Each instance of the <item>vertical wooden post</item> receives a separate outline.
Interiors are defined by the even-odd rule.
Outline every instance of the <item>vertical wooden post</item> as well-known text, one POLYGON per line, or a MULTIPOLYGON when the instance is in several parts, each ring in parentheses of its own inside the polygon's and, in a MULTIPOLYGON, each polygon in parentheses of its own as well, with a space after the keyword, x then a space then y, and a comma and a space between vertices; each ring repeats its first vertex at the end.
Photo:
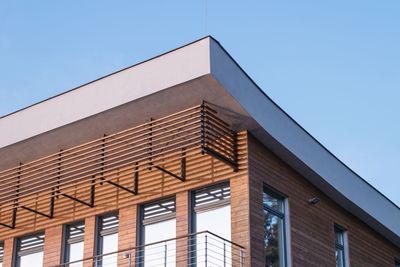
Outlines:
POLYGON ((13 254, 14 242, 16 242, 16 240, 12 238, 10 238, 4 240, 4 251, 3 262, 3 266, 13 266, 13 254))
MULTIPOLYGON (((84 258, 90 258, 94 256, 95 254, 95 249, 96 229, 96 218, 97 217, 93 216, 85 219, 85 226, 84 247, 84 258)), ((93 263, 92 260, 88 260, 83 263, 83 267, 93 267, 93 263)))
MULTIPOLYGON (((189 193, 187 191, 176 194, 176 236, 183 236, 189 234, 189 193)), ((189 241, 188 238, 181 238, 176 241, 176 266, 188 266, 188 245, 189 241)))
MULTIPOLYGON (((124 250, 136 247, 136 240, 137 232, 136 234, 137 224, 137 205, 134 206, 123 208, 119 210, 119 222, 118 237, 119 235, 118 244, 118 250, 124 250)), ((132 250, 131 254, 129 259, 128 254, 124 253, 120 253, 118 256, 118 266, 129 266, 129 261, 131 261, 131 266, 135 266, 136 252, 132 250)))
POLYGON ((62 242, 63 226, 61 225, 57 225, 59 226, 54 226, 46 229, 45 232, 44 255, 44 266, 55 266, 61 263, 62 249, 62 242))

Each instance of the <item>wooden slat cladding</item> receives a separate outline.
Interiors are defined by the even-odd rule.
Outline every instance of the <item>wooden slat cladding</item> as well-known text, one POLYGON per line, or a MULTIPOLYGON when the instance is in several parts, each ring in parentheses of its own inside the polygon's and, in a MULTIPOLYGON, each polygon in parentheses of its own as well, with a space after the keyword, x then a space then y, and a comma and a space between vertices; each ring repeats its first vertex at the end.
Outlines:
POLYGON ((156 168, 162 169, 177 175, 182 175, 182 159, 185 158, 185 174, 189 184, 193 181, 192 177, 200 177, 208 172, 211 163, 227 173, 232 173, 238 162, 238 136, 230 130, 228 125, 217 117, 217 113, 205 103, 162 118, 104 137, 16 167, 0 172, 0 180, 2 184, 0 191, 0 222, 11 226, 13 211, 17 209, 17 218, 16 229, 12 230, 0 226, 0 233, 14 231, 31 224, 34 217, 35 223, 48 222, 50 215, 59 216, 62 220, 73 212, 73 217, 84 215, 79 211, 87 210, 83 204, 63 196, 67 195, 87 203, 91 201, 91 188, 94 187, 94 200, 95 210, 106 210, 111 206, 117 206, 128 198, 145 198, 150 196, 163 194, 165 186, 169 188, 179 188, 183 182, 156 168), (113 185, 117 185, 131 190, 138 189, 138 196, 113 185), (50 202, 54 203, 54 210, 50 212, 50 202), (136 185, 134 177, 137 172, 139 177, 136 185))
POLYGON ((275 155, 254 137, 249 134, 248 148, 250 191, 250 223, 251 227, 250 236, 250 251, 251 266, 265 266, 264 243, 263 185, 267 185, 287 196, 287 200, 290 224, 290 242, 292 266, 335 266, 335 242, 334 227, 336 223, 347 230, 350 266, 367 267, 393 267, 394 257, 400 254, 400 249, 391 243, 353 215, 349 213, 336 203, 275 155), (320 197, 320 202, 316 205, 310 205, 309 199, 313 197, 320 197))

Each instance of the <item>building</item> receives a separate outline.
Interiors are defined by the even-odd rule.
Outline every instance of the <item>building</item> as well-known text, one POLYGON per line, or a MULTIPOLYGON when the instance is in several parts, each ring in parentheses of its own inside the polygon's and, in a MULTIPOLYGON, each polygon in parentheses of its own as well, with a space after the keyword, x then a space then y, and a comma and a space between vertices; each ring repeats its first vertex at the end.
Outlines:
POLYGON ((400 253, 400 209, 353 172, 309 134, 263 93, 221 46, 210 36, 107 76, 1 118, 0 123, 0 256, 1 266, 35 267, 40 266, 304 266, 358 266, 391 267, 399 265, 400 253))

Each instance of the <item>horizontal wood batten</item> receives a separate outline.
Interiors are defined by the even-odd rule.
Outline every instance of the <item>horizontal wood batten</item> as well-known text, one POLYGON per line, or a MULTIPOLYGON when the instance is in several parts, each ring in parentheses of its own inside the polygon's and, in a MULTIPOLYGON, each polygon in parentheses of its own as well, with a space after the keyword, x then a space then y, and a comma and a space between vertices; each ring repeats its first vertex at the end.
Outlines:
POLYGON ((33 215, 40 220, 51 218, 55 215, 62 216, 63 212, 57 206, 68 205, 78 206, 84 204, 97 206, 101 204, 100 200, 105 197, 114 198, 118 204, 120 196, 125 196, 130 193, 149 195, 160 193, 156 190, 152 191, 145 189, 154 187, 158 180, 147 180, 145 176, 158 170, 161 180, 165 180, 164 176, 173 175, 180 179, 170 179, 169 184, 178 186, 187 176, 196 174, 196 169, 187 161, 193 159, 195 163, 197 158, 209 158, 206 153, 219 159, 218 166, 222 164, 230 171, 238 165, 238 136, 229 127, 226 123, 217 116, 217 112, 204 104, 155 120, 151 120, 147 123, 71 148, 67 149, 46 157, 0 172, 0 180, 3 185, 0 189, 0 224, 13 227, 13 213, 18 210, 18 220, 17 227, 33 215), (139 183, 133 179, 138 174, 139 183))

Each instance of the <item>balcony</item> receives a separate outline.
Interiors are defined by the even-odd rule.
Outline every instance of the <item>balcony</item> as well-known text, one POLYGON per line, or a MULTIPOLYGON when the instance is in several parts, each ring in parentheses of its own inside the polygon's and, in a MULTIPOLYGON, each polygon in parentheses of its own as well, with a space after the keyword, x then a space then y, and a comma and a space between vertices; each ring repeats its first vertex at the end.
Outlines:
POLYGON ((245 249, 241 246, 208 231, 204 231, 171 239, 161 241, 136 247, 96 256, 91 258, 61 264, 54 267, 79 267, 83 266, 104 267, 151 267, 166 266, 170 267, 177 266, 192 266, 215 267, 221 267, 232 266, 243 267, 245 259, 245 249))

